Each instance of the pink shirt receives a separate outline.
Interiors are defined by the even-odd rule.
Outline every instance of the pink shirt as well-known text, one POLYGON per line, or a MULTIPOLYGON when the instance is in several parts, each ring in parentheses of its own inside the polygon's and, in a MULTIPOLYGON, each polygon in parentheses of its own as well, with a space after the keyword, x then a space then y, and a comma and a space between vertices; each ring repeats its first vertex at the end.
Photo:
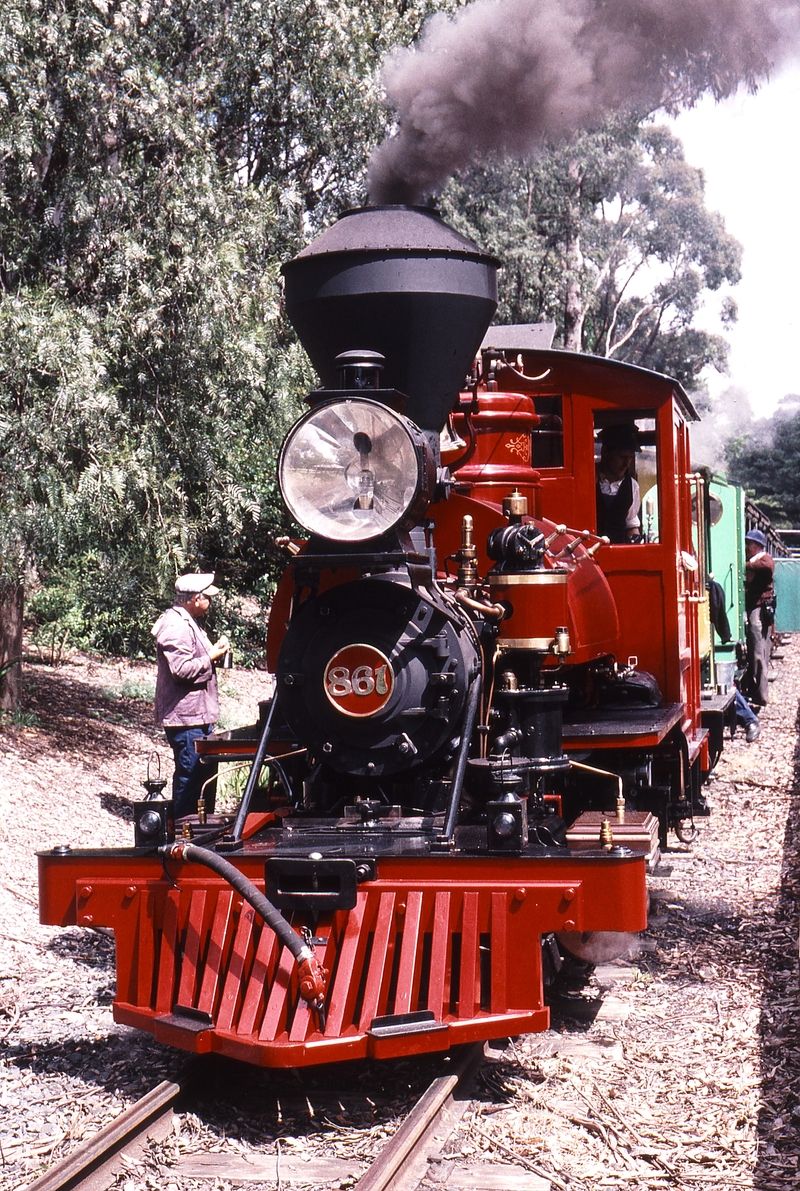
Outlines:
POLYGON ((211 642, 200 625, 182 605, 175 605, 162 614, 151 631, 156 640, 158 667, 155 698, 155 720, 157 725, 167 727, 195 726, 215 723, 219 715, 219 703, 215 668, 210 656, 211 642))

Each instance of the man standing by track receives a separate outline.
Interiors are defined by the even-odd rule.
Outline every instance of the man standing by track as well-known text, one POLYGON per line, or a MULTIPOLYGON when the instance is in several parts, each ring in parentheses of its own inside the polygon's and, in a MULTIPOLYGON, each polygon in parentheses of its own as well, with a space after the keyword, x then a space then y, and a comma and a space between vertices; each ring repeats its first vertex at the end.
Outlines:
MULTIPOLYGON (((151 632, 156 639, 158 666, 155 697, 156 725, 163 726, 175 760, 172 792, 176 817, 196 813, 202 785, 215 774, 215 767, 204 763, 195 750, 195 741, 210 734, 220 712, 215 665, 230 649, 228 638, 222 635, 213 645, 201 624, 210 609, 212 597, 220 590, 214 584, 214 573, 181 575, 175 583, 175 602, 155 623, 151 632)), ((207 787, 205 801, 207 810, 214 810, 214 782, 207 787)))
POLYGON ((746 534, 745 541, 746 562, 745 585, 746 636, 747 650, 747 670, 744 682, 744 692, 754 707, 759 708, 768 704, 768 676, 774 615, 774 560, 766 550, 767 543, 765 535, 759 530, 753 529, 746 534))

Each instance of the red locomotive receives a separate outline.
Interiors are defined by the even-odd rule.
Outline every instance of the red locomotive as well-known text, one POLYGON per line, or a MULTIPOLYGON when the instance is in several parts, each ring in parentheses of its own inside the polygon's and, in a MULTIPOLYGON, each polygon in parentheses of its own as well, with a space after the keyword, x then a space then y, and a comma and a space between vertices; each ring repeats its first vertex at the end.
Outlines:
POLYGON ((252 733, 221 735, 206 746, 222 758, 253 758, 236 819, 195 816, 174 827, 170 802, 155 798, 135 805, 135 847, 87 852, 65 847, 40 855, 41 919, 50 924, 112 926, 118 943, 115 1017, 184 1050, 220 1052, 268 1067, 444 1050, 457 1043, 546 1028, 542 939, 583 956, 613 933, 638 931, 646 925, 645 869, 668 832, 704 810, 700 784, 710 765, 709 727, 701 722, 698 634, 700 572, 692 543, 692 498, 686 421, 695 415, 680 385, 640 369, 536 347, 529 328, 486 330, 496 306, 496 262, 424 208, 390 207, 349 212, 285 267, 287 311, 323 382, 283 445, 277 471, 284 499, 308 538, 286 545, 289 562, 271 612, 267 656, 277 690, 252 733), (608 509, 596 478, 595 442, 622 433, 636 436, 635 472, 642 510, 620 544, 608 542, 608 509))

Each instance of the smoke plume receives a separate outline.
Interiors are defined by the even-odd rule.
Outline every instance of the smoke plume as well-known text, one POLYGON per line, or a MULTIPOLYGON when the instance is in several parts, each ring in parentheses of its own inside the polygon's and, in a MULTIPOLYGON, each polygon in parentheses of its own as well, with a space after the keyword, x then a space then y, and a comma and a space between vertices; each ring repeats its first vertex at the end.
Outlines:
POLYGON ((373 203, 419 202, 438 190, 453 172, 490 153, 524 157, 543 143, 598 124, 608 112, 623 106, 644 113, 665 106, 674 110, 709 90, 719 98, 734 91, 743 80, 752 86, 800 45, 800 0, 476 0, 451 17, 438 13, 427 22, 417 46, 390 54, 382 70, 387 105, 397 112, 400 129, 373 152, 367 180, 373 203))

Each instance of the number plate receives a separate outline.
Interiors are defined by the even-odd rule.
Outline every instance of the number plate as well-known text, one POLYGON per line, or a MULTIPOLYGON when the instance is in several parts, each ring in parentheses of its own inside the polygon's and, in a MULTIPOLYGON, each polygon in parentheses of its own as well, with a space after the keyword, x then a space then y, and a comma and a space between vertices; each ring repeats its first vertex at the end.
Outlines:
POLYGON ((331 704, 344 714, 353 717, 369 717, 382 710, 389 701, 394 687, 395 675, 388 659, 380 650, 370 645, 358 643, 346 646, 335 653, 326 666, 324 677, 325 692, 331 704))

